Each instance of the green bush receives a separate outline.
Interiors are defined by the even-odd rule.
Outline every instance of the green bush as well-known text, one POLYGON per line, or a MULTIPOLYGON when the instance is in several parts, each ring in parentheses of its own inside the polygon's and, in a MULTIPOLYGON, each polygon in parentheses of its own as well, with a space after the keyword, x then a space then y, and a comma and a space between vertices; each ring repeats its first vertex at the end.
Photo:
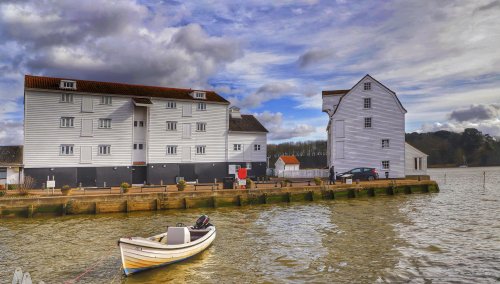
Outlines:
POLYGON ((7 189, 10 190, 14 190, 18 189, 18 186, 14 184, 8 184, 7 189))
POLYGON ((254 181, 249 178, 246 178, 246 188, 251 188, 254 182, 254 181))
POLYGON ((177 187, 178 191, 184 191, 186 187, 186 182, 184 180, 180 180, 177 184, 177 187))
POLYGON ((321 178, 317 177, 314 177, 313 180, 315 184, 315 185, 319 186, 323 183, 322 182, 321 178))
POLYGON ((129 183, 125 182, 122 182, 120 185, 120 187, 123 193, 128 193, 130 188, 131 187, 129 183))
POLYGON ((0 190, 0 197, 2 197, 6 195, 6 191, 4 190, 0 190))

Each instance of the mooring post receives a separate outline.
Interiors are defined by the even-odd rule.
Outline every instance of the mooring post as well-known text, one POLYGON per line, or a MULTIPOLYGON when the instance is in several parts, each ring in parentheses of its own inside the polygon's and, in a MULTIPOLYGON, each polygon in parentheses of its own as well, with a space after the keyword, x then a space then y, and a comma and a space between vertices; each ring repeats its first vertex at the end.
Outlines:
POLYGON ((28 218, 32 218, 34 213, 34 206, 32 203, 30 206, 29 204, 28 211, 28 218))
POLYGON ((67 212, 67 203, 63 203, 65 204, 62 204, 62 216, 66 216, 67 212))
POLYGON ((331 200, 335 199, 334 192, 333 190, 329 190, 330 194, 330 196, 331 198, 329 199, 333 199, 331 200))
POLYGON ((446 180, 447 176, 445 171, 444 178, 444 184, 448 183, 447 182, 447 178, 446 180))
POLYGON ((217 206, 216 201, 216 197, 214 196, 212 196, 212 202, 213 208, 216 208, 217 206))
POLYGON ((287 198, 287 202, 290 203, 292 199, 291 196, 291 192, 287 192, 286 194, 287 198))
POLYGON ((160 201, 157 197, 155 200, 156 204, 156 209, 155 207, 156 211, 160 210, 161 206, 160 201))
POLYGON ((241 197, 240 195, 237 195, 237 204, 238 206, 242 206, 241 197))
POLYGON ((485 189, 486 177, 486 173, 484 170, 483 175, 483 189, 485 189))
POLYGON ((184 202, 184 208, 186 209, 190 208, 188 206, 188 203, 187 198, 183 198, 184 202))

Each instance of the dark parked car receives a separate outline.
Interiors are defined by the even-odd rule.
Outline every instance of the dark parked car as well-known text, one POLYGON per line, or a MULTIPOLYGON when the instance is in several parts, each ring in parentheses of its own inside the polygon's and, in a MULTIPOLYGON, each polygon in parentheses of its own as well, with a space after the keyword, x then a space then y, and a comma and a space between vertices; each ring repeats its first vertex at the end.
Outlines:
POLYGON ((349 175, 347 174, 353 175, 352 178, 354 180, 358 180, 356 179, 363 180, 367 180, 371 181, 379 178, 378 171, 374 168, 355 168, 351 170, 343 173, 337 174, 336 178, 337 180, 341 180, 343 175, 349 175))

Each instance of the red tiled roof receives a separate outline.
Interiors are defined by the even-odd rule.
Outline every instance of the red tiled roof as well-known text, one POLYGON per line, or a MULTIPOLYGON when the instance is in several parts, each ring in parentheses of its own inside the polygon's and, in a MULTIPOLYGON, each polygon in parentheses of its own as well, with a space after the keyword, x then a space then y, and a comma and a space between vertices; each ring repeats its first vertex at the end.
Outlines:
MULTIPOLYGON (((189 94, 195 90, 151 86, 127 84, 122 83, 104 82, 50 77, 25 75, 25 88, 38 89, 71 91, 89 93, 107 94, 124 95, 138 97, 152 97, 167 98, 199 101, 199 99, 195 99, 189 94), (60 80, 69 80, 76 81, 76 90, 68 90, 60 89, 60 80)), ((229 104, 229 102, 213 91, 201 91, 206 92, 206 101, 225 103, 229 104)))
POLYGON ((322 91, 322 94, 323 96, 328 95, 338 96, 342 96, 349 92, 351 90, 328 90, 330 91, 326 90, 328 91, 322 91))
POLYGON ((280 159, 286 164, 300 164, 299 160, 294 156, 280 156, 280 159))

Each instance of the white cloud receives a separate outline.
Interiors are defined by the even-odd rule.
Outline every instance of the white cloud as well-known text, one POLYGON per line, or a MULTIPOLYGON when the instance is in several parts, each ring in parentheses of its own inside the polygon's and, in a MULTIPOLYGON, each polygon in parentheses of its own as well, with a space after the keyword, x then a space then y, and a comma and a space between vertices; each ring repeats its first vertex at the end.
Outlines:
POLYGON ((280 112, 273 113, 273 112, 266 111, 262 113, 256 113, 255 115, 260 122, 269 130, 269 140, 272 141, 287 140, 295 138, 303 137, 307 137, 316 131, 315 127, 308 124, 302 123, 296 123, 293 121, 283 121, 283 114, 280 112))

